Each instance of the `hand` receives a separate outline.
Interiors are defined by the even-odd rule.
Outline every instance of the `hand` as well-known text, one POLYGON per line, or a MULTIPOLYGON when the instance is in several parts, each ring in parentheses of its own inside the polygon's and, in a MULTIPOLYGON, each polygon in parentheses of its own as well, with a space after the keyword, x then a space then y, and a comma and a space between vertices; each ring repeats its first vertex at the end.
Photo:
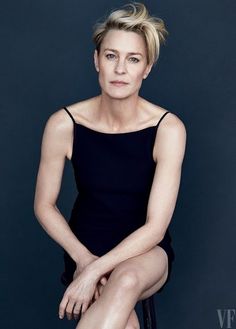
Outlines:
POLYGON ((106 285, 107 281, 107 280, 106 276, 103 276, 97 284, 95 295, 95 298, 94 296, 95 302, 101 294, 103 290, 105 285, 106 285))
POLYGON ((80 260, 82 261, 77 262, 76 265, 76 269, 73 275, 73 280, 83 271, 85 267, 86 267, 91 263, 97 259, 99 258, 99 257, 91 253, 90 253, 86 256, 87 257, 80 260))
MULTIPOLYGON (((88 265, 94 261, 99 258, 99 257, 91 253, 89 253, 86 258, 81 259, 81 261, 76 263, 76 269, 73 275, 73 280, 77 278, 88 265)), ((95 289, 95 293, 93 297, 92 302, 96 301, 101 293, 107 281, 107 279, 105 275, 103 276, 101 276, 100 280, 97 285, 95 289)))
POLYGON ((66 314, 69 321, 72 317, 73 312, 75 319, 77 319, 81 311, 82 315, 88 308, 95 291, 97 285, 98 279, 96 273, 92 271, 89 267, 86 267, 71 283, 67 288, 65 292, 61 302, 59 306, 59 316, 62 320, 66 312, 66 314))

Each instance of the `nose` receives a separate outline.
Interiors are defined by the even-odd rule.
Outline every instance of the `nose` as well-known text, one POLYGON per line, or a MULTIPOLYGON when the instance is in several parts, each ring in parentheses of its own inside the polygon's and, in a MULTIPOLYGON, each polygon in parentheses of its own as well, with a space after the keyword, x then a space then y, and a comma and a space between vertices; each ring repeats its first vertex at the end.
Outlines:
POLYGON ((117 61, 117 63, 115 67, 115 73, 119 74, 123 74, 127 72, 126 71, 125 61, 120 59, 117 61))

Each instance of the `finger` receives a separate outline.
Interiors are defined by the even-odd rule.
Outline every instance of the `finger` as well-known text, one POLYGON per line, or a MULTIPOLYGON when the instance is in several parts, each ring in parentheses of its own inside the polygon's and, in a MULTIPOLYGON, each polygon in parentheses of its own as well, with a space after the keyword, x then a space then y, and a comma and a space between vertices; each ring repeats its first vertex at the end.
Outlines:
POLYGON ((98 292, 96 287, 94 295, 94 300, 97 300, 98 296, 98 292))
POLYGON ((62 319, 63 319, 63 318, 65 314, 65 310, 68 302, 68 298, 65 294, 64 297, 63 297, 61 302, 59 306, 59 318, 62 319))
POLYGON ((100 294, 99 293, 99 285, 96 290, 97 295, 97 299, 98 298, 100 294))
POLYGON ((79 318, 79 317, 81 309, 81 304, 77 303, 76 303, 74 307, 73 313, 75 321, 76 320, 79 318))
POLYGON ((84 301, 83 306, 82 304, 81 314, 81 318, 83 316, 88 307, 89 303, 89 301, 84 301))
POLYGON ((102 277, 102 279, 100 281, 102 285, 105 285, 107 281, 108 280, 104 277, 102 277))
POLYGON ((104 287, 102 284, 99 288, 99 294, 100 296, 102 292, 104 288, 104 287))
POLYGON ((75 300, 71 299, 70 299, 68 303, 65 311, 67 316, 68 320, 71 320, 73 315, 72 316, 74 306, 75 304, 75 300))

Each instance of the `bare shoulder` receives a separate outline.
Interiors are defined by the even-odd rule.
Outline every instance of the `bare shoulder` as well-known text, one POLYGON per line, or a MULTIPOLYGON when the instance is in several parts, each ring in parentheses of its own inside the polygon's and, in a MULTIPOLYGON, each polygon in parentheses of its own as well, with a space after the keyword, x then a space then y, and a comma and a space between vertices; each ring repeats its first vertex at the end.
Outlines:
POLYGON ((93 114, 93 110, 97 105, 98 96, 97 96, 83 100, 80 101, 67 106, 66 107, 70 113, 73 117, 75 121, 86 125, 88 123, 89 123, 93 114))
POLYGON ((86 121, 86 118, 88 113, 88 109, 91 108, 91 103, 93 103, 95 98, 96 97, 80 101, 73 104, 67 105, 66 107, 70 114, 71 113, 72 119, 69 115, 63 107, 58 109, 58 110, 51 114, 47 121, 46 125, 46 129, 62 136, 66 138, 71 136, 73 129, 73 123, 72 118, 74 119, 75 122, 84 121, 86 121))
POLYGON ((143 99, 144 106, 148 111, 153 119, 153 121, 157 123, 161 119, 162 119, 159 126, 158 129, 158 134, 161 130, 162 133, 167 133, 172 131, 173 133, 177 133, 181 134, 186 135, 186 129, 184 124, 180 117, 178 116, 174 113, 169 110, 164 108, 159 105, 155 104, 143 99), (169 113, 164 116, 166 112, 170 112, 169 113), (163 120, 162 118, 164 115, 163 120))
POLYGON ((160 118, 161 120, 159 125, 158 130, 159 135, 170 135, 175 137, 179 136, 179 138, 186 138, 186 128, 184 123, 181 118, 174 113, 168 110, 162 108, 162 110, 160 118), (164 115, 167 111, 168 113, 164 116, 164 115))
POLYGON ((48 133, 58 135, 58 137, 63 135, 64 136, 68 134, 72 131, 73 127, 73 123, 71 119, 63 108, 61 108, 59 109, 50 115, 46 123, 45 127, 45 131, 48 133))
POLYGON ((156 157, 158 161, 162 160, 167 161, 173 166, 174 165, 181 166, 184 157, 186 145, 186 130, 185 126, 183 122, 175 113, 169 112, 165 116, 159 125, 157 132, 156 140, 155 144, 156 150, 156 157))
POLYGON ((73 141, 73 122, 64 108, 60 108, 49 116, 46 123, 43 135, 42 148, 43 152, 47 151, 54 155, 54 159, 57 156, 61 156, 65 157, 70 158, 72 141, 73 141))
POLYGON ((66 106, 67 110, 71 113, 72 119, 63 107, 59 109, 50 115, 46 123, 43 136, 43 151, 44 149, 57 151, 57 154, 60 154, 66 157, 70 160, 72 155, 73 139, 73 134, 74 124, 72 118, 73 118, 75 122, 85 122, 89 119, 86 119, 88 113, 88 109, 91 109, 91 105, 94 101, 94 98, 89 99, 85 100, 66 106))
POLYGON ((150 106, 156 118, 156 122, 160 124, 159 125, 156 133, 156 137, 154 147, 154 157, 156 161, 162 158, 167 158, 168 157, 173 159, 175 156, 181 162, 183 159, 185 151, 187 134, 185 125, 182 119, 174 113, 158 105, 150 103, 150 106), (166 114, 164 113, 169 112, 166 114))

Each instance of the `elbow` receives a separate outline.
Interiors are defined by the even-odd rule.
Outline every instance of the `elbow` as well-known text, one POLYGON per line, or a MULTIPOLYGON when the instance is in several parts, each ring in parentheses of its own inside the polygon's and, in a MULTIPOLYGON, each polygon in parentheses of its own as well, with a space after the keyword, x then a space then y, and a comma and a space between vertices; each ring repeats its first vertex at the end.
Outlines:
POLYGON ((153 242, 155 246, 156 245, 162 241, 165 235, 165 231, 164 233, 163 230, 161 230, 152 225, 146 224, 148 227, 150 234, 150 238, 153 242))
POLYGON ((40 217, 43 209, 44 209, 44 207, 43 203, 39 201, 39 199, 35 197, 33 207, 33 209, 35 217, 39 220, 40 217))
POLYGON ((37 220, 40 221, 40 218, 42 215, 43 206, 42 205, 38 203, 34 203, 33 208, 34 214, 37 220))
POLYGON ((162 233, 164 232, 157 232, 155 236, 156 239, 155 242, 156 245, 160 243, 163 239, 165 235, 165 234, 162 233))
POLYGON ((39 207, 38 203, 34 200, 33 209, 35 217, 38 219, 39 207))
POLYGON ((157 245, 158 244, 164 239, 165 234, 160 234, 158 237, 157 245))
POLYGON ((49 209, 50 207, 50 209, 55 207, 55 206, 48 204, 47 204, 40 202, 36 202, 35 200, 33 207, 34 214, 36 218, 40 223, 44 217, 45 211, 48 211, 49 209))

